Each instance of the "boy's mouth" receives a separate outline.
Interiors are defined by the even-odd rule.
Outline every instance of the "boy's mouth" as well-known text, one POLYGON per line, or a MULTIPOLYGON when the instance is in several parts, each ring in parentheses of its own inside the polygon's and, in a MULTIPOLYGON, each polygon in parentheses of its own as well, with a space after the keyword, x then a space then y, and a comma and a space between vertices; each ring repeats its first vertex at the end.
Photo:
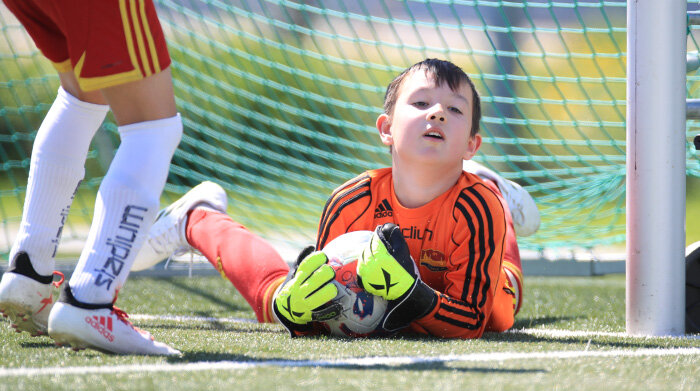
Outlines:
POLYGON ((423 134, 423 137, 425 137, 438 140, 443 140, 444 138, 444 134, 438 129, 432 129, 423 134))

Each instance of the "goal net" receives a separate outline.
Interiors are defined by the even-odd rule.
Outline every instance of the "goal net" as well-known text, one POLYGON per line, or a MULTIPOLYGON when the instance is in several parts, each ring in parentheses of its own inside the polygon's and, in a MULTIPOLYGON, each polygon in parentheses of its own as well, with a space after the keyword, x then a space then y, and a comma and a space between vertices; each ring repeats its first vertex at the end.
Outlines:
MULTIPOLYGON (((313 240, 320 212, 331 190, 364 170, 391 165, 387 149, 380 143, 374 124, 381 110, 384 91, 391 79, 406 67, 427 57, 445 58, 461 66, 474 81, 482 97, 484 144, 475 159, 525 187, 536 199, 543 219, 538 234, 518 240, 522 248, 533 250, 549 248, 586 249, 625 243, 625 134, 626 2, 621 0, 534 0, 528 1, 396 0, 293 0, 161 0, 155 2, 169 45, 178 107, 184 120, 185 133, 174 158, 162 202, 165 206, 201 180, 213 180, 224 186, 230 198, 230 215, 264 237, 298 247, 313 240)), ((56 93, 59 81, 51 65, 41 56, 22 27, 4 6, 0 6, 0 255, 8 253, 20 221, 33 138, 56 93)), ((86 176, 70 212, 63 236, 65 246, 82 241, 90 224, 95 193, 119 142, 115 124, 110 116, 93 141, 86 166, 86 176)), ((690 127, 688 134, 688 174, 700 175, 690 127)), ((688 50, 698 48, 691 30, 688 50)), ((689 76, 689 97, 697 93, 689 76)))

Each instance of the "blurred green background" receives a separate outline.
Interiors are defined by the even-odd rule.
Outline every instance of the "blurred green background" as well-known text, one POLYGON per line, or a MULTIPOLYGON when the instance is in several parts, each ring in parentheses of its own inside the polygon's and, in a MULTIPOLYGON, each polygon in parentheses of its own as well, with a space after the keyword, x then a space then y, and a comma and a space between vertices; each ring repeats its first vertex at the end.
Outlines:
MULTIPOLYGON (((231 199, 229 213, 246 226, 283 246, 298 247, 313 240, 318 218, 328 195, 337 185, 367 169, 389 166, 389 155, 377 138, 374 122, 381 109, 385 87, 402 69, 427 57, 445 58, 461 66, 472 77, 482 97, 484 145, 476 159, 526 187, 535 197, 543 218, 538 234, 518 241, 524 250, 558 249, 623 252, 625 229, 625 133, 626 3, 622 1, 535 1, 515 2, 485 1, 293 1, 271 0, 210 1, 155 1, 169 43, 178 107, 184 119, 185 135, 175 155, 162 202, 166 205, 203 179, 222 183, 231 199)), ((55 95, 58 81, 54 71, 3 4, 0 8, 0 255, 8 252, 20 221, 32 140, 55 95)), ((86 174, 64 229, 62 251, 70 253, 80 246, 90 222, 95 192, 120 140, 110 116, 92 142, 86 174)), ((688 121, 687 243, 700 240, 700 231, 694 223, 700 216, 698 155, 691 146, 699 124, 688 121)), ((698 97, 698 75, 688 74, 688 97, 698 97)), ((695 27, 688 34, 688 51, 698 51, 695 27)), ((697 3, 689 1, 689 9, 697 8, 697 3)))

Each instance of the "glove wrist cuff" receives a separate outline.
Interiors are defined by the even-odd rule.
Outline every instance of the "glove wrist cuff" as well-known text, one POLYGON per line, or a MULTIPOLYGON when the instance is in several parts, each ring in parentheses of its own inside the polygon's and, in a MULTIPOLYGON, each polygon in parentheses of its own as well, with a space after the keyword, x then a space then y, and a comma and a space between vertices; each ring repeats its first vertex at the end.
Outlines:
POLYGON ((420 319, 432 311, 436 305, 438 300, 436 292, 421 280, 417 280, 415 285, 412 290, 408 292, 408 296, 404 304, 407 308, 413 308, 415 311, 415 316, 412 320, 420 319))
POLYGON ((438 297, 436 292, 421 280, 416 280, 416 282, 410 290, 399 299, 390 301, 389 308, 393 307, 389 312, 384 322, 384 328, 388 331, 392 332, 408 326, 412 322, 425 316, 431 312, 436 306, 438 301, 438 297))

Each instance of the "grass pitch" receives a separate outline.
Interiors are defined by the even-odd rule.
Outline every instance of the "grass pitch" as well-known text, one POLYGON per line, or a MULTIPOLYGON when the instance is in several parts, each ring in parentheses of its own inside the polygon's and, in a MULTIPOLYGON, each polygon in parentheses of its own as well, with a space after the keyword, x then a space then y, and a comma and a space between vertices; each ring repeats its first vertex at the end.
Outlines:
POLYGON ((120 295, 119 306, 131 313, 133 322, 184 353, 180 358, 109 355, 90 350, 78 351, 56 347, 49 337, 30 338, 27 334, 15 334, 7 322, 0 324, 0 390, 185 390, 200 389, 273 390, 338 390, 361 389, 402 391, 407 390, 598 390, 637 390, 641 389, 696 390, 700 388, 700 341, 697 337, 679 338, 639 338, 625 335, 624 276, 616 275, 601 277, 568 277, 526 278, 524 304, 512 332, 487 335, 478 340, 445 340, 415 336, 371 340, 322 337, 290 339, 281 326, 255 323, 253 313, 231 284, 219 277, 131 278, 120 295))

